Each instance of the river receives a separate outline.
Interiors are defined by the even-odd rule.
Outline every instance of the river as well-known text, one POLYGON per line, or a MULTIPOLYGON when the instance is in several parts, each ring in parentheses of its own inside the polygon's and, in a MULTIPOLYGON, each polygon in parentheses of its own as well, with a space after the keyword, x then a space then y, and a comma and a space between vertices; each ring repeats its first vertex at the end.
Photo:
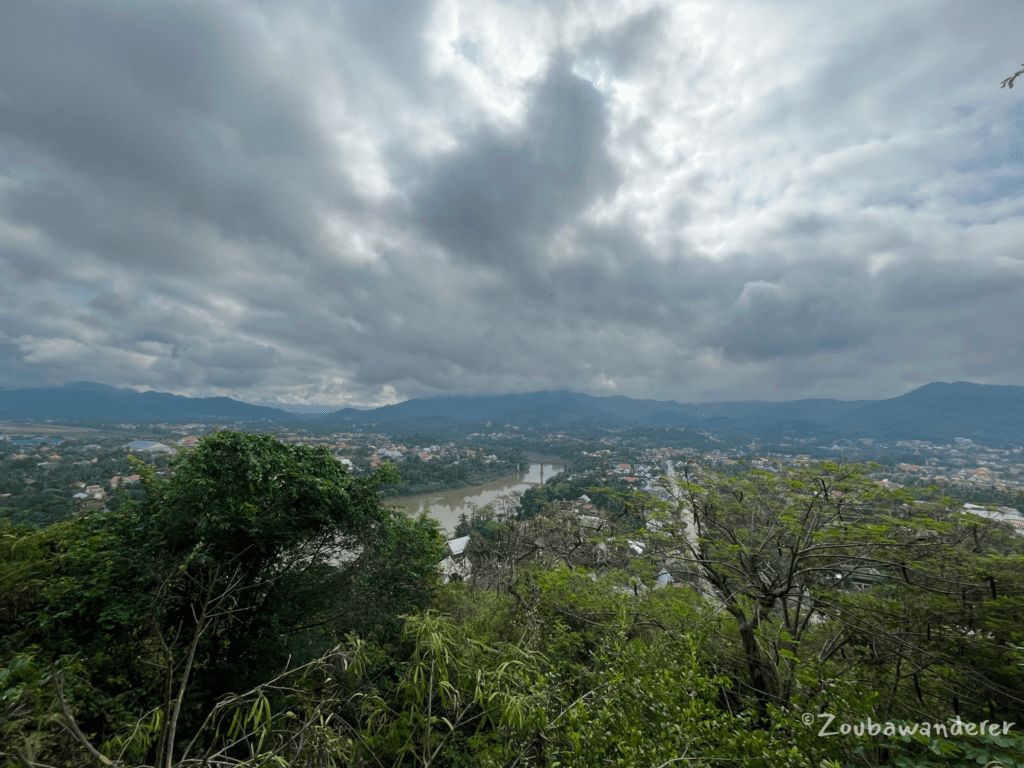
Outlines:
POLYGON ((540 484, 564 469, 565 464, 546 460, 542 462, 530 463, 527 472, 512 475, 481 485, 385 500, 388 505, 404 508, 409 515, 418 516, 421 512, 429 510, 429 516, 439 522, 448 536, 452 536, 461 514, 471 514, 470 503, 481 507, 493 502, 497 511, 501 511, 500 498, 514 492, 516 500, 527 489, 540 484))

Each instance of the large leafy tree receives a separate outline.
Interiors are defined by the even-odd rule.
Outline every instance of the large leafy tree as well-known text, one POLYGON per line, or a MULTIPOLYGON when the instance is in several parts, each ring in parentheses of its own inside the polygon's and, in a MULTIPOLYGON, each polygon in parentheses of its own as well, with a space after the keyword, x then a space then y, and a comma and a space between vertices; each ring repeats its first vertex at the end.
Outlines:
POLYGON ((369 478, 355 478, 325 450, 283 444, 272 436, 221 431, 203 439, 197 450, 176 457, 173 476, 159 479, 152 468, 135 461, 146 492, 144 499, 125 499, 116 512, 100 512, 62 526, 52 547, 57 554, 34 611, 18 611, 20 646, 37 643, 43 656, 88 655, 97 695, 81 715, 82 729, 102 735, 139 708, 159 709, 165 725, 157 751, 173 751, 175 733, 193 732, 223 695, 248 689, 273 676, 287 664, 313 659, 352 632, 384 643, 399 634, 402 616, 424 606, 436 584, 436 566, 443 555, 443 541, 434 522, 424 517, 414 520, 384 502, 378 487, 397 480, 397 473, 387 464, 369 478))
POLYGON ((905 493, 887 491, 867 479, 864 467, 823 463, 814 470, 777 475, 757 469, 738 479, 708 473, 680 480, 678 503, 660 504, 620 495, 621 511, 643 521, 643 531, 628 534, 643 545, 644 558, 667 566, 679 581, 688 581, 706 594, 710 602, 732 618, 739 651, 736 679, 765 715, 769 706, 788 707, 798 693, 807 703, 807 680, 842 676, 836 667, 855 668, 885 695, 879 704, 885 717, 896 711, 919 714, 954 713, 962 706, 973 714, 1000 713, 1012 720, 1024 702, 1014 692, 1020 679, 1009 651, 1023 640, 1011 619, 1023 610, 1024 585, 1020 573, 1022 547, 1012 534, 959 513, 950 498, 941 503, 918 503, 905 493))
MULTIPOLYGON (((355 478, 323 448, 285 445, 271 436, 221 432, 203 441, 198 450, 179 461, 172 481, 159 483, 147 478, 147 501, 139 506, 174 562, 188 562, 191 569, 229 566, 238 579, 239 603, 244 606, 207 639, 200 651, 208 709, 215 697, 266 678, 290 656, 310 658, 349 632, 386 641, 400 629, 399 617, 425 604, 435 581, 443 544, 435 523, 424 517, 412 522, 402 511, 386 506, 376 489, 399 478, 388 464, 369 478, 355 478)), ((168 601, 164 626, 189 626, 192 600, 168 601)))

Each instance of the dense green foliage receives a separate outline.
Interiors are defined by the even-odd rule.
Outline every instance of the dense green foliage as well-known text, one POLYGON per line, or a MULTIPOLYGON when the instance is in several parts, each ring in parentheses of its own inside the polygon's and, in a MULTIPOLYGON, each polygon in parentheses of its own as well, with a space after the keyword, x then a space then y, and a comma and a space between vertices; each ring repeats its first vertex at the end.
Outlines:
POLYGON ((157 480, 153 468, 137 462, 146 490, 146 501, 124 499, 117 512, 97 512, 40 532, 8 527, 4 541, 11 541, 2 622, 6 629, 4 663, 21 655, 31 660, 89 659, 83 674, 93 693, 78 711, 80 727, 104 738, 123 728, 135 713, 160 711, 165 719, 175 710, 182 730, 196 730, 222 696, 266 682, 289 661, 307 662, 351 632, 383 642, 401 630, 400 614, 426 606, 443 548, 436 524, 424 517, 414 521, 384 505, 376 489, 396 475, 387 464, 371 478, 353 478, 326 451, 285 445, 268 436, 221 432, 204 439, 198 451, 178 458, 173 479, 157 480), (175 689, 188 686, 189 698, 179 704, 175 689))
POLYGON ((626 492, 636 485, 626 480, 622 476, 609 473, 605 478, 596 477, 595 471, 591 470, 579 477, 573 479, 571 470, 567 469, 545 484, 529 488, 523 493, 519 503, 518 516, 520 520, 528 520, 540 514, 546 505, 556 501, 567 501, 576 500, 585 494, 597 508, 607 508, 611 503, 612 498, 606 491, 594 490, 596 480, 600 486, 606 487, 612 491, 626 492))
POLYGON ((494 454, 498 459, 489 463, 481 457, 459 457, 457 462, 443 459, 425 460, 411 450, 400 466, 401 481, 381 487, 383 491, 393 495, 402 496, 483 484, 516 473, 517 465, 525 467, 527 463, 520 451, 500 450, 494 454))
POLYGON ((177 475, 165 480, 139 463, 146 496, 39 530, 0 521, 0 757, 8 766, 274 766, 481 767, 570 766, 874 766, 983 765, 1024 766, 1024 631, 1024 547, 1008 528, 959 512, 949 499, 924 504, 866 481, 861 468, 829 464, 783 477, 753 470, 734 478, 705 472, 679 479, 677 501, 664 502, 622 487, 573 489, 603 498, 601 527, 583 529, 571 509, 545 503, 527 520, 498 522, 485 510, 465 523, 473 572, 470 580, 438 587, 437 566, 445 551, 433 521, 407 518, 385 504, 380 490, 398 479, 388 464, 370 478, 353 478, 326 450, 284 445, 272 437, 219 431, 173 462, 177 475), (930 728, 956 719, 1016 724, 1005 734, 937 733, 930 728), (868 722, 878 725, 931 724, 926 733, 842 732, 868 722), (832 735, 820 735, 822 715, 833 716, 832 735), (654 588, 659 572, 669 577, 666 588, 654 588))
POLYGON ((97 458, 95 462, 87 461, 78 463, 45 461, 45 466, 39 466, 54 450, 65 455, 68 449, 77 450, 84 441, 68 441, 62 447, 49 447, 49 443, 38 443, 31 447, 11 445, 0 441, 0 516, 18 523, 42 527, 65 520, 73 513, 75 506, 71 496, 80 489, 70 487, 73 482, 80 482, 84 485, 106 485, 112 476, 122 474, 126 467, 124 450, 103 450, 89 456, 97 458), (12 458, 24 452, 26 458, 12 458))

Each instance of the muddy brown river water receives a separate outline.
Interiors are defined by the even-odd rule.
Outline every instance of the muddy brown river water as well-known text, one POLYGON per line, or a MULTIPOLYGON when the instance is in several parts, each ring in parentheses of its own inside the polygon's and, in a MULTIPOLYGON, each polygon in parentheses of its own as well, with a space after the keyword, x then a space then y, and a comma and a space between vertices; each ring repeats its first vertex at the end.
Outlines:
POLYGON ((425 511, 440 523, 450 538, 462 513, 471 514, 471 503, 481 507, 490 503, 500 512, 502 498, 514 492, 516 500, 526 489, 539 484, 561 471, 565 463, 546 462, 531 462, 525 472, 504 477, 486 484, 439 492, 389 499, 387 504, 406 509, 408 514, 415 516, 425 511))

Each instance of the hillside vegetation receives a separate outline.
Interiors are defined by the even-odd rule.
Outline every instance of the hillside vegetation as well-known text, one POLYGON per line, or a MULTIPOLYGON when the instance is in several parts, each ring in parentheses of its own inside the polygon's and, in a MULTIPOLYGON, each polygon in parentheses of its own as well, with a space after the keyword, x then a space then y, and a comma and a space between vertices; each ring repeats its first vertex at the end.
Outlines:
POLYGON ((367 478, 350 475, 325 449, 283 444, 271 436, 222 431, 203 438, 197 450, 174 460, 173 478, 136 461, 146 495, 41 529, 0 523, 0 758, 5 766, 241 767, 316 766, 409 767, 643 766, 1024 766, 1024 546, 1008 526, 961 513, 950 499, 920 502, 867 481, 863 467, 828 464, 778 477, 754 470, 730 478, 699 470, 676 479, 671 502, 615 487, 592 489, 602 506, 583 523, 573 509, 552 502, 473 536, 467 551, 473 573, 465 582, 441 584, 437 565, 447 554, 435 522, 389 508, 380 490, 401 481, 388 463, 367 478), (961 723, 986 723, 984 736, 949 726, 961 723))

